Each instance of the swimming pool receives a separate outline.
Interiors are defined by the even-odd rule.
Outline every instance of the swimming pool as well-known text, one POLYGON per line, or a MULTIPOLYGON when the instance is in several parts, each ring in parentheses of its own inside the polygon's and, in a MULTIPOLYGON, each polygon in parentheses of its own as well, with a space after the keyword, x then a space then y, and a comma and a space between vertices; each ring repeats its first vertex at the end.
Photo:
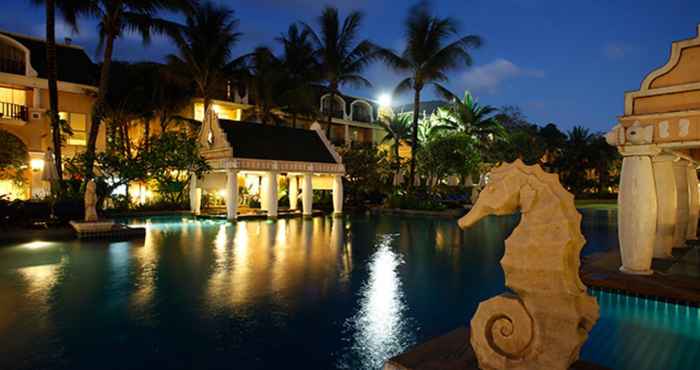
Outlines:
MULTIPOLYGON (((341 219, 323 218, 231 223, 172 218, 129 221, 147 225, 146 240, 125 242, 84 241, 23 243, 0 247, 0 369, 29 369, 232 368, 379 369, 385 359, 412 345, 467 323, 480 301, 502 292, 504 282, 499 260, 503 253, 503 241, 517 223, 517 217, 489 217, 464 233, 452 221, 413 217, 354 215, 341 219)), ((601 317, 582 353, 582 357, 616 369, 685 369, 700 357, 700 314, 697 309, 595 291, 601 303, 601 317)), ((615 211, 584 210, 583 230, 588 242, 584 254, 616 245, 615 211)))

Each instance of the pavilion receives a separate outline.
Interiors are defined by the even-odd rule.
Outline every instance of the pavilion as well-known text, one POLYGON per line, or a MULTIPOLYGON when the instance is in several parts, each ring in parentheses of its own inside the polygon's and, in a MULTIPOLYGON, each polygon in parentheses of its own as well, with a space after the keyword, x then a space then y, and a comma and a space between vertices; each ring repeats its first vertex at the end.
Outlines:
POLYGON ((622 260, 621 271, 634 274, 650 274, 652 258, 670 258, 672 249, 684 246, 687 240, 697 239, 698 213, 700 209, 697 170, 700 159, 700 25, 697 37, 673 43, 669 60, 665 65, 647 75, 639 90, 626 93, 624 115, 619 118, 619 122, 606 136, 608 143, 617 146, 623 158, 618 201, 618 231, 622 260))
POLYGON ((302 211, 303 216, 312 216, 313 189, 332 190, 334 214, 342 214, 343 202, 343 190, 342 177, 345 171, 341 158, 327 139, 318 123, 313 124, 310 130, 275 126, 236 121, 220 120, 214 110, 208 110, 198 136, 202 154, 212 169, 199 179, 193 175, 190 181, 190 206, 193 214, 200 214, 202 190, 219 191, 223 192, 228 220, 236 220, 238 213, 239 184, 249 179, 262 179, 259 190, 261 209, 266 211, 268 218, 276 218, 278 214, 278 198, 279 182, 283 176, 288 179, 289 206, 290 210, 298 209, 298 197, 301 189, 302 211))

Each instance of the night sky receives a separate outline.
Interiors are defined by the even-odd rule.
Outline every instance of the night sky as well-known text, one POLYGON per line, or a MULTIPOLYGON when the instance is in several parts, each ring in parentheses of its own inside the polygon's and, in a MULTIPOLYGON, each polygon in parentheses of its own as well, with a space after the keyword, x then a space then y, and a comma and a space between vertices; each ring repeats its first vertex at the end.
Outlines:
MULTIPOLYGON (((470 68, 453 72, 450 76, 449 87, 460 95, 466 89, 473 91, 480 103, 498 106, 519 105, 532 123, 544 124, 553 122, 566 129, 579 124, 600 132, 608 129, 623 112, 623 92, 638 89, 645 74, 666 63, 672 41, 694 37, 700 20, 700 0, 595 0, 585 1, 487 0, 481 1, 443 0, 432 2, 437 14, 453 16, 459 20, 462 34, 476 34, 484 37, 485 45, 472 53, 475 64, 470 68)), ((315 0, 248 0, 244 1, 220 1, 236 11, 244 37, 234 51, 234 55, 240 55, 261 44, 274 45, 273 39, 295 21, 313 22, 321 10, 323 2, 315 0)), ((326 2, 340 8, 344 15, 348 9, 361 9, 366 15, 362 36, 382 45, 400 50, 402 45, 402 23, 411 2, 379 0, 339 0, 326 2)), ((5 0, 0 15, 0 29, 44 37, 44 11, 29 0, 5 0)), ((128 35, 116 43, 115 59, 137 61, 147 59, 160 61, 174 49, 166 38, 156 38, 144 48, 136 36, 128 35)), ((400 78, 378 63, 368 69, 365 75, 375 86, 364 90, 343 89, 348 93, 375 98, 381 93, 391 91, 400 78)), ((84 47, 93 60, 98 61, 95 51, 97 40, 95 20, 80 19, 80 33, 74 34, 60 21, 57 27, 57 38, 72 37, 74 43, 84 47)), ((410 95, 398 97, 399 102, 410 102, 410 95)), ((175 21, 179 17, 164 15, 175 21)), ((432 98, 432 90, 426 98, 432 98)))

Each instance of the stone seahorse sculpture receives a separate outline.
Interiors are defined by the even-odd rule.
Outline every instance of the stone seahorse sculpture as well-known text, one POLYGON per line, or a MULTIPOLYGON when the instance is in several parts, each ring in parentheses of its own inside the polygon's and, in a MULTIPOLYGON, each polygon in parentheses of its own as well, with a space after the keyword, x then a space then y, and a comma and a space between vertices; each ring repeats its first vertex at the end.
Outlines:
POLYGON ((471 322, 471 343, 482 370, 500 369, 566 370, 578 359, 580 350, 599 315, 599 307, 595 298, 589 295, 579 277, 580 251, 585 242, 580 230, 581 217, 574 205, 573 196, 560 185, 557 175, 545 173, 538 165, 528 166, 519 160, 503 165, 492 171, 490 181, 469 213, 458 221, 462 229, 469 227, 487 215, 506 215, 521 210, 522 214, 520 222, 505 242, 505 254, 500 262, 505 274, 506 286, 516 294, 506 293, 481 302, 471 322))

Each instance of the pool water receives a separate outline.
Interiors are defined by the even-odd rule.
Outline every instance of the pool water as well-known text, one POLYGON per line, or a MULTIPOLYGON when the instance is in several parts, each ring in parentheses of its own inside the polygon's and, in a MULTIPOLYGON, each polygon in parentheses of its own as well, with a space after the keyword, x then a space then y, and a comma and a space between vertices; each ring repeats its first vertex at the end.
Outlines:
MULTIPOLYGON (((410 346, 468 323, 479 302, 505 290, 499 261, 503 253, 503 242, 518 221, 517 217, 488 217, 468 231, 460 231, 453 220, 410 217, 357 215, 341 219, 323 218, 229 223, 172 218, 129 221, 147 226, 146 240, 123 242, 89 241, 37 242, 0 246, 0 369, 129 369, 152 368, 187 369, 380 369, 385 360, 410 346)), ((700 359, 700 313, 697 309, 595 291, 601 305, 601 317, 582 353, 582 357, 616 369, 692 369, 700 359)), ((617 246, 614 211, 584 210, 583 230, 588 242, 584 254, 617 246)))

